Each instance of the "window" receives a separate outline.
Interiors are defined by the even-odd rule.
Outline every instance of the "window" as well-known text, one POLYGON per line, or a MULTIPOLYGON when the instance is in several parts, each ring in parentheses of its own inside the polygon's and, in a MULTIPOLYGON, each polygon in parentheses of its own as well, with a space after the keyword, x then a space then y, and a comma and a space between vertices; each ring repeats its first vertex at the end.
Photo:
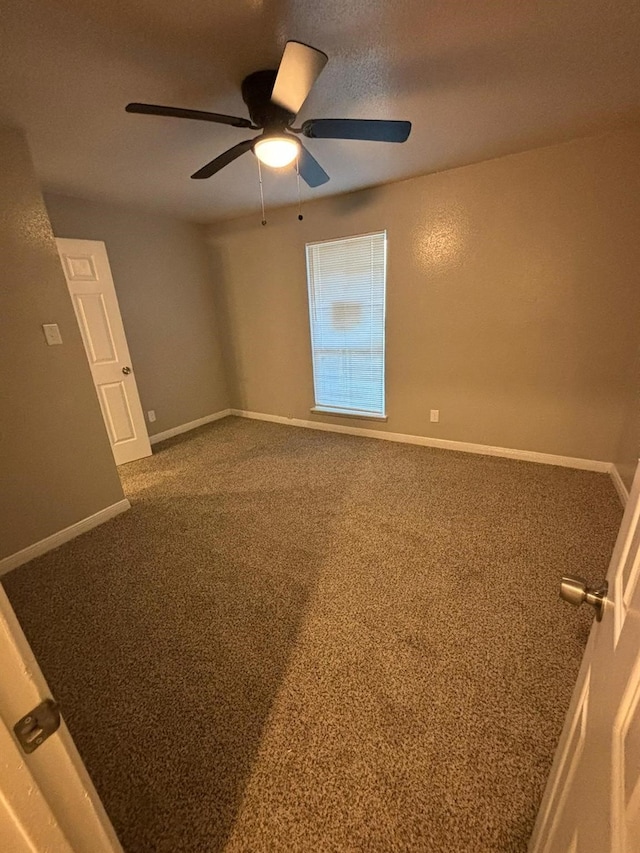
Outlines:
POLYGON ((381 418, 385 416, 384 363, 385 334, 386 231, 336 240, 307 244, 307 267, 315 400, 315 411, 381 418))

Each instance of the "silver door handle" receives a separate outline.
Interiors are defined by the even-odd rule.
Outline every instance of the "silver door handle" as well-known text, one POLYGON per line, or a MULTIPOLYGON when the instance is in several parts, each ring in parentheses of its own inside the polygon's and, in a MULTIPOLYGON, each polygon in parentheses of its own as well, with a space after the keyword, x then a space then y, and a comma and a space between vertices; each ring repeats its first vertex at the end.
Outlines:
POLYGON ((601 621, 604 613, 606 597, 608 590, 608 582, 605 580, 599 588, 590 588, 585 579, 575 576, 563 576, 561 581, 560 594, 560 598, 578 607, 585 602, 593 606, 596 612, 596 620, 601 621))
POLYGON ((126 366, 122 368, 122 373, 126 375, 130 374, 131 372, 131 368, 128 366, 126 366))

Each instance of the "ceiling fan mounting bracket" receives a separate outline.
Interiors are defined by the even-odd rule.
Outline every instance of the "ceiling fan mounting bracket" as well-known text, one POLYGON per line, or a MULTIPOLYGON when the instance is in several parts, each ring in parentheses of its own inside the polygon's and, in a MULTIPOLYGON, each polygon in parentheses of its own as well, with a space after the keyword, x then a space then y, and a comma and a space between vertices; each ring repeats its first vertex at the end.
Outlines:
POLYGON ((274 132, 290 127, 295 118, 295 114, 278 105, 271 101, 273 87, 277 74, 277 70, 263 70, 252 73, 243 79, 241 86, 242 95, 252 121, 258 128, 263 128, 274 132))

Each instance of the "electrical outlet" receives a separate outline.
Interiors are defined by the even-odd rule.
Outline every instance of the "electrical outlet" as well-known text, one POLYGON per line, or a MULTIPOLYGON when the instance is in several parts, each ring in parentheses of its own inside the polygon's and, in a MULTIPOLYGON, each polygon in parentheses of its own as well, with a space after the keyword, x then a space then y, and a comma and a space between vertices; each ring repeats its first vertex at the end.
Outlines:
POLYGON ((49 346, 62 344, 62 340, 59 328, 57 324, 43 324, 43 329, 46 341, 49 346))
POLYGON ((439 410, 435 409, 431 409, 433 410, 430 410, 430 422, 435 423, 439 422, 439 410))
POLYGON ((150 410, 147 412, 148 420, 148 421, 152 423, 156 421, 156 415, 155 410, 150 410))

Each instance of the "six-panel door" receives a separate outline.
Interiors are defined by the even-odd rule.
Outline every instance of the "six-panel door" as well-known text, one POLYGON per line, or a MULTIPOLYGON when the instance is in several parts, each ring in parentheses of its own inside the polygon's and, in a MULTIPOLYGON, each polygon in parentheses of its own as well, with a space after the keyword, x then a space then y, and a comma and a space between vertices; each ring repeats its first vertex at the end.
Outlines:
POLYGON ((90 366, 97 394, 116 463, 121 464, 152 454, 136 384, 105 245, 98 241, 57 239, 58 249, 90 366))
MULTIPOLYGON (((571 705, 529 849, 531 853, 637 853, 640 849, 640 583, 640 468, 636 475, 608 572, 609 590, 603 621, 594 622, 571 705)), ((566 619, 574 618, 574 611, 567 605, 566 619)))

